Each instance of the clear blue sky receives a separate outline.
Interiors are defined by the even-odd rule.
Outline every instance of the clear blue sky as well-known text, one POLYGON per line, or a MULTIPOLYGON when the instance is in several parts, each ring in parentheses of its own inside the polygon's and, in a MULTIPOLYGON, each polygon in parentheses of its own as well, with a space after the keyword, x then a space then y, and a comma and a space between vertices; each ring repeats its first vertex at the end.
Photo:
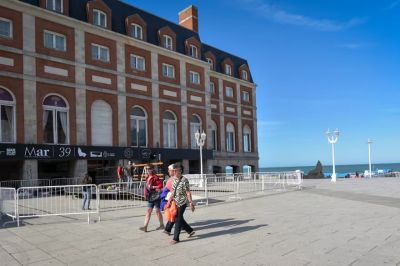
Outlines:
POLYGON ((202 41, 247 59, 257 88, 258 128, 260 167, 314 165, 318 159, 325 165, 331 163, 331 150, 324 133, 327 128, 340 128, 341 135, 336 146, 336 164, 368 163, 367 138, 373 138, 372 157, 374 163, 400 162, 400 0, 301 0, 215 0, 211 1, 191 0, 168 1, 162 0, 125 0, 136 6, 174 22, 178 22, 178 12, 191 4, 199 8, 199 30, 202 41))

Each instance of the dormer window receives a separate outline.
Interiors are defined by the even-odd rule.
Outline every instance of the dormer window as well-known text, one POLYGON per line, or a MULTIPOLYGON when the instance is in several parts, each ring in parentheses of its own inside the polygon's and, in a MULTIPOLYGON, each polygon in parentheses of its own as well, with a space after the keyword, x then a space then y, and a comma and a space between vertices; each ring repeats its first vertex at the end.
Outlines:
POLYGON ((210 58, 206 58, 207 61, 210 65, 212 71, 214 68, 213 60, 210 58))
POLYGON ((196 46, 192 45, 190 45, 190 56, 194 58, 198 58, 198 50, 196 46))
POLYGON ((163 38, 163 44, 164 48, 171 50, 173 50, 173 41, 171 37, 167 35, 164 35, 163 38))
POLYGON ((105 28, 107 27, 107 17, 106 13, 97 9, 94 9, 93 12, 93 24, 97 26, 99 26, 105 28))
POLYGON ((46 8, 49 10, 56 11, 54 12, 62 13, 63 11, 63 0, 46 0, 46 8))
POLYGON ((226 64, 225 67, 225 74, 231 76, 232 74, 232 67, 230 65, 226 64))
POLYGON ((141 40, 143 40, 143 28, 139 25, 135 24, 131 24, 132 28, 132 33, 131 33, 133 38, 141 40))
POLYGON ((11 39, 13 38, 12 31, 13 33, 12 26, 12 21, 9 20, 4 18, 0 18, 0 37, 3 38, 11 39))
POLYGON ((242 70, 242 79, 244 80, 248 80, 248 75, 246 70, 242 70))

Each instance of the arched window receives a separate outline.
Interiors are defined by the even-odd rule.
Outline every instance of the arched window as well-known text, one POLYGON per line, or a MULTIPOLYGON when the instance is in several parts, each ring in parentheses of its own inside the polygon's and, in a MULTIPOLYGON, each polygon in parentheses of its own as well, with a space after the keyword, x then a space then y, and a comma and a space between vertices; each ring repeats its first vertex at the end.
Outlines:
POLYGON ((199 117, 197 115, 193 114, 191 117, 190 122, 190 131, 191 147, 192 149, 196 149, 198 146, 195 137, 195 133, 199 131, 201 134, 201 121, 199 117))
POLYGON ((7 90, 1 87, 0 88, 0 114, 1 118, 0 129, 0 142, 12 143, 15 142, 15 101, 13 95, 7 90))
POLYGON ((245 126, 243 130, 243 151, 246 152, 251 152, 251 129, 247 126, 245 126))
POLYGON ((69 109, 65 100, 57 95, 49 95, 44 99, 43 104, 43 131, 44 143, 55 144, 69 144, 69 122, 68 111, 69 109))
POLYGON ((107 28, 107 15, 106 13, 102 11, 97 9, 93 9, 93 24, 97 26, 104 27, 102 28, 107 28))
POLYGON ((91 127, 92 145, 104 145, 111 146, 113 138, 112 123, 112 109, 109 104, 102 100, 97 100, 92 104, 91 111, 91 127))
POLYGON ((217 131, 217 127, 216 123, 212 120, 211 121, 211 135, 212 149, 216 151, 218 148, 218 144, 217 131))
POLYGON ((175 49, 173 47, 173 41, 172 37, 168 35, 164 35, 163 38, 163 47, 167 49, 171 50, 175 49))
POLYGON ((131 146, 142 147, 146 147, 147 145, 147 115, 145 111, 140 107, 135 107, 133 108, 132 108, 130 117, 131 123, 131 146))
POLYGON ((163 115, 163 143, 164 148, 177 148, 177 120, 175 116, 172 112, 168 111, 166 111, 163 115))
POLYGON ((226 126, 226 148, 227 152, 234 152, 235 150, 235 129, 232 123, 228 123, 226 126))
POLYGON ((140 40, 143 40, 143 30, 142 26, 138 25, 139 24, 132 23, 131 26, 132 27, 131 34, 132 37, 140 40))

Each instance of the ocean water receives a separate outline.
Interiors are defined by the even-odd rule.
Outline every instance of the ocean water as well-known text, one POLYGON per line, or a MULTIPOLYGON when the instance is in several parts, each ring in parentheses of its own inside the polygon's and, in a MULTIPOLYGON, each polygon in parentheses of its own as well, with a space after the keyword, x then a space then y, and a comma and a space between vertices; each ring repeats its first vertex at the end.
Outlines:
MULTIPOLYGON (((335 165, 337 176, 339 177, 344 176, 349 173, 353 173, 358 172, 361 174, 366 170, 370 169, 368 164, 355 164, 353 165, 335 165)), ((283 167, 272 167, 260 168, 259 172, 276 172, 291 171, 300 170, 307 174, 311 170, 315 168, 315 164, 314 166, 305 166, 283 167)), ((379 169, 390 169, 393 171, 400 171, 400 163, 389 163, 387 164, 372 164, 372 171, 375 171, 379 169)), ((325 175, 330 175, 332 172, 332 165, 323 165, 323 171, 325 175)))

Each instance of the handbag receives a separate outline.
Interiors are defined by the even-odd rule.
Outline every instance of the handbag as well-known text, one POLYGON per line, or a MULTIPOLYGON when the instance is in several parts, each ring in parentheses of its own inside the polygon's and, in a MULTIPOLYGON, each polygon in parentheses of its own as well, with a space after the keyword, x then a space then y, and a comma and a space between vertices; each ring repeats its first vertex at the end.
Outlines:
MULTIPOLYGON (((174 198, 176 195, 176 189, 174 191, 174 195, 171 197, 170 198, 165 207, 164 212, 168 221, 171 222, 175 222, 177 214, 177 206, 175 201, 174 198)), ((179 180, 176 187, 177 188, 181 180, 179 180)))
POLYGON ((155 190, 151 190, 149 191, 148 200, 150 202, 154 202, 158 200, 160 200, 160 192, 159 192, 155 190))

